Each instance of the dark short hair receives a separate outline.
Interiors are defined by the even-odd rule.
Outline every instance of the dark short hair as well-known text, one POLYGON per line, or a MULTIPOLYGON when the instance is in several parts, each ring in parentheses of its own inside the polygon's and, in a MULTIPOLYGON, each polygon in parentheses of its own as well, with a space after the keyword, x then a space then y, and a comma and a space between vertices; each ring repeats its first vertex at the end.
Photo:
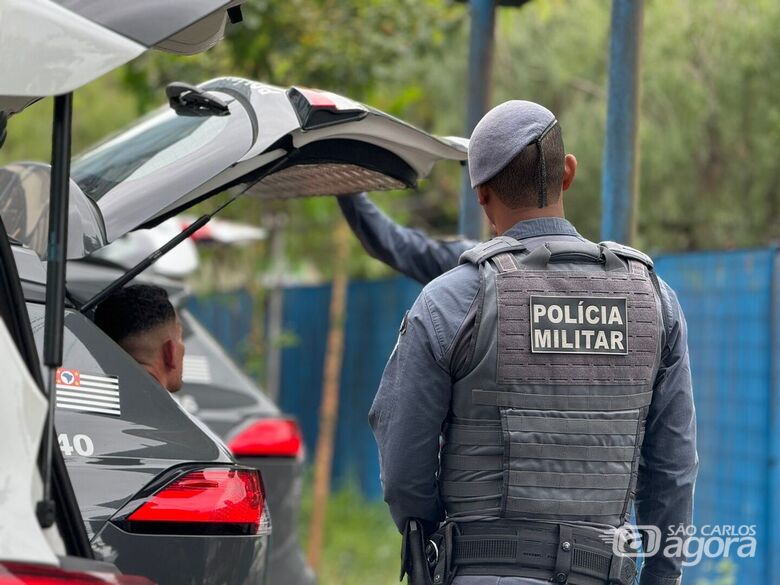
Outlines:
POLYGON ((118 343, 133 335, 145 332, 175 319, 176 315, 174 308, 169 299, 167 291, 163 288, 158 286, 145 284, 137 284, 123 288, 113 294, 97 306, 95 313, 95 324, 118 343))
POLYGON ((484 184, 494 191, 505 205, 511 208, 531 207, 539 205, 540 187, 540 159, 539 144, 544 151, 547 203, 554 203, 559 199, 564 176, 565 150, 560 125, 556 124, 538 144, 534 142, 527 146, 500 171, 484 184))

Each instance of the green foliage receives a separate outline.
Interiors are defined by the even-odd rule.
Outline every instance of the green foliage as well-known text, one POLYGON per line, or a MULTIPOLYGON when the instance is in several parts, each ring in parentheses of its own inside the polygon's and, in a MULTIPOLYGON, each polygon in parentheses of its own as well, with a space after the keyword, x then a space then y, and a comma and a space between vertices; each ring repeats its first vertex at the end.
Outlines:
MULTIPOLYGON (((775 159, 780 109, 772 89, 778 87, 780 4, 767 0, 752 2, 736 0, 674 0, 646 2, 641 76, 640 159, 639 245, 655 251, 762 246, 776 239, 780 229, 780 171, 775 159)), ((536 1, 521 10, 505 10, 501 16, 495 67, 496 103, 515 96, 546 103, 560 118, 568 150, 579 156, 576 182, 566 197, 568 215, 587 237, 598 238, 603 137, 606 108, 606 87, 610 3, 599 0, 580 0, 575 3, 558 0, 536 1)))
POLYGON ((731 559, 724 559, 717 562, 713 560, 706 560, 705 571, 713 576, 709 577, 699 578, 695 581, 695 585, 737 585, 738 567, 731 559))
POLYGON ((777 238, 780 228, 780 171, 776 162, 776 138, 780 129, 780 106, 773 94, 780 83, 780 41, 776 32, 780 23, 780 4, 769 1, 747 2, 724 0, 713 2, 680 2, 652 3, 646 19, 643 113, 641 124, 643 198, 639 225, 645 242, 669 249, 725 248, 763 245, 777 238), (663 35, 649 32, 662 28, 663 35))
MULTIPOLYGON (((776 239, 780 228, 780 167, 776 162, 776 136, 780 135, 780 103, 774 98, 780 79, 780 4, 771 0, 659 0, 646 2, 643 46, 640 139, 641 160, 638 245, 656 251, 765 245, 776 239)), ((173 79, 196 83, 220 75, 238 75, 282 85, 296 84, 330 89, 364 101, 438 134, 462 134, 466 102, 465 86, 468 44, 468 13, 466 5, 444 0, 290 0, 286 2, 258 0, 246 4, 244 23, 230 27, 227 40, 204 54, 186 58, 153 52, 76 92, 75 151, 163 102, 163 87, 173 79)), ((520 8, 500 8, 497 22, 493 92, 494 104, 510 98, 532 99, 548 105, 560 118, 568 150, 579 157, 578 177, 566 198, 568 215, 587 237, 598 238, 609 32, 610 3, 603 0, 536 0, 520 8)), ((289 215, 287 250, 293 272, 327 277, 331 274, 330 235, 340 217, 335 200, 324 198, 268 203, 244 198, 226 211, 225 216, 261 223, 268 210, 289 215)), ((416 191, 376 195, 376 200, 394 217, 440 236, 456 233, 460 167, 442 163, 416 191)), ((9 136, 0 161, 49 158, 51 103, 46 100, 9 121, 9 136)), ((356 241, 349 270, 353 276, 372 277, 388 273, 385 268, 362 254, 356 241)), ((246 273, 255 274, 266 267, 262 245, 237 259, 246 273)))
MULTIPOLYGON (((317 577, 319 585, 397 585, 400 567, 400 555, 401 537, 391 519, 386 505, 380 501, 367 502, 356 487, 348 486, 333 494, 328 505, 323 554, 317 577)), ((304 551, 306 550, 307 534, 312 506, 311 489, 306 489, 303 497, 300 526, 304 551)))
MULTIPOLYGON (((135 109, 136 100, 133 94, 128 92, 121 80, 122 76, 121 71, 112 73, 84 87, 74 94, 73 143, 73 152, 77 153, 86 147, 98 141, 134 120, 137 116, 135 109)), ((8 125, 8 138, 0 153, 0 165, 13 161, 26 160, 49 161, 50 157, 53 99, 47 98, 35 104, 22 113, 11 118, 8 125)))

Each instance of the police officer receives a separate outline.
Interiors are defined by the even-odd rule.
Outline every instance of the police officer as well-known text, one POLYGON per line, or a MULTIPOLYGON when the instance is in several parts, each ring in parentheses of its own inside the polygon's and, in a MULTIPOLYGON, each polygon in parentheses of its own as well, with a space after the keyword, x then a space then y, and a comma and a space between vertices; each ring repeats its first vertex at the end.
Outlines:
MULTIPOLYGON (((480 202, 498 237, 464 252, 457 267, 428 283, 405 318, 368 418, 379 447, 384 494, 394 520, 404 535, 404 569, 414 583, 473 585, 515 585, 548 582, 594 585, 605 583, 633 584, 635 565, 619 537, 635 503, 638 524, 659 527, 649 548, 661 550, 645 560, 641 585, 669 585, 680 582, 682 556, 676 549, 663 551, 668 526, 689 525, 698 459, 685 321, 674 292, 656 276, 650 258, 636 250, 613 243, 594 244, 581 237, 563 215, 563 194, 574 181, 577 160, 564 152, 560 126, 551 111, 528 101, 510 101, 491 110, 475 128, 470 144, 469 171, 480 202)), ((411 240, 402 238, 392 257, 420 280, 446 265, 441 256, 416 271, 403 258, 439 246, 415 231, 411 240)), ((374 223, 388 227, 389 219, 374 223)))

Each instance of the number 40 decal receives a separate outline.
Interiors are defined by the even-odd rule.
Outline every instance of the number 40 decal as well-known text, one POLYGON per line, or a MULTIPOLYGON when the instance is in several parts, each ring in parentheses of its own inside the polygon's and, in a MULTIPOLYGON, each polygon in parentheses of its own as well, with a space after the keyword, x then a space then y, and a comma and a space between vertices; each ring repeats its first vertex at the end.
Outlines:
POLYGON ((72 444, 68 435, 64 433, 58 435, 59 446, 64 456, 71 456, 74 452, 78 455, 83 456, 91 456, 94 452, 94 445, 92 440, 89 436, 82 434, 74 434, 72 444))

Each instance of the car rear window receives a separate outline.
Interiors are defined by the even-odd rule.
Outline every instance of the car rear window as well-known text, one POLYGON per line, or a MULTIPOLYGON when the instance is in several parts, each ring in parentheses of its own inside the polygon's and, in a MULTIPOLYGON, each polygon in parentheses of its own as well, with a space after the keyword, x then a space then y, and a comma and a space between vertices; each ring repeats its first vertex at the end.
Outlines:
POLYGON ((130 131, 123 132, 82 155, 72 163, 71 176, 87 196, 96 202, 119 183, 129 179, 139 179, 185 158, 213 140, 228 124, 228 117, 198 117, 177 115, 166 107, 153 114, 130 131))

